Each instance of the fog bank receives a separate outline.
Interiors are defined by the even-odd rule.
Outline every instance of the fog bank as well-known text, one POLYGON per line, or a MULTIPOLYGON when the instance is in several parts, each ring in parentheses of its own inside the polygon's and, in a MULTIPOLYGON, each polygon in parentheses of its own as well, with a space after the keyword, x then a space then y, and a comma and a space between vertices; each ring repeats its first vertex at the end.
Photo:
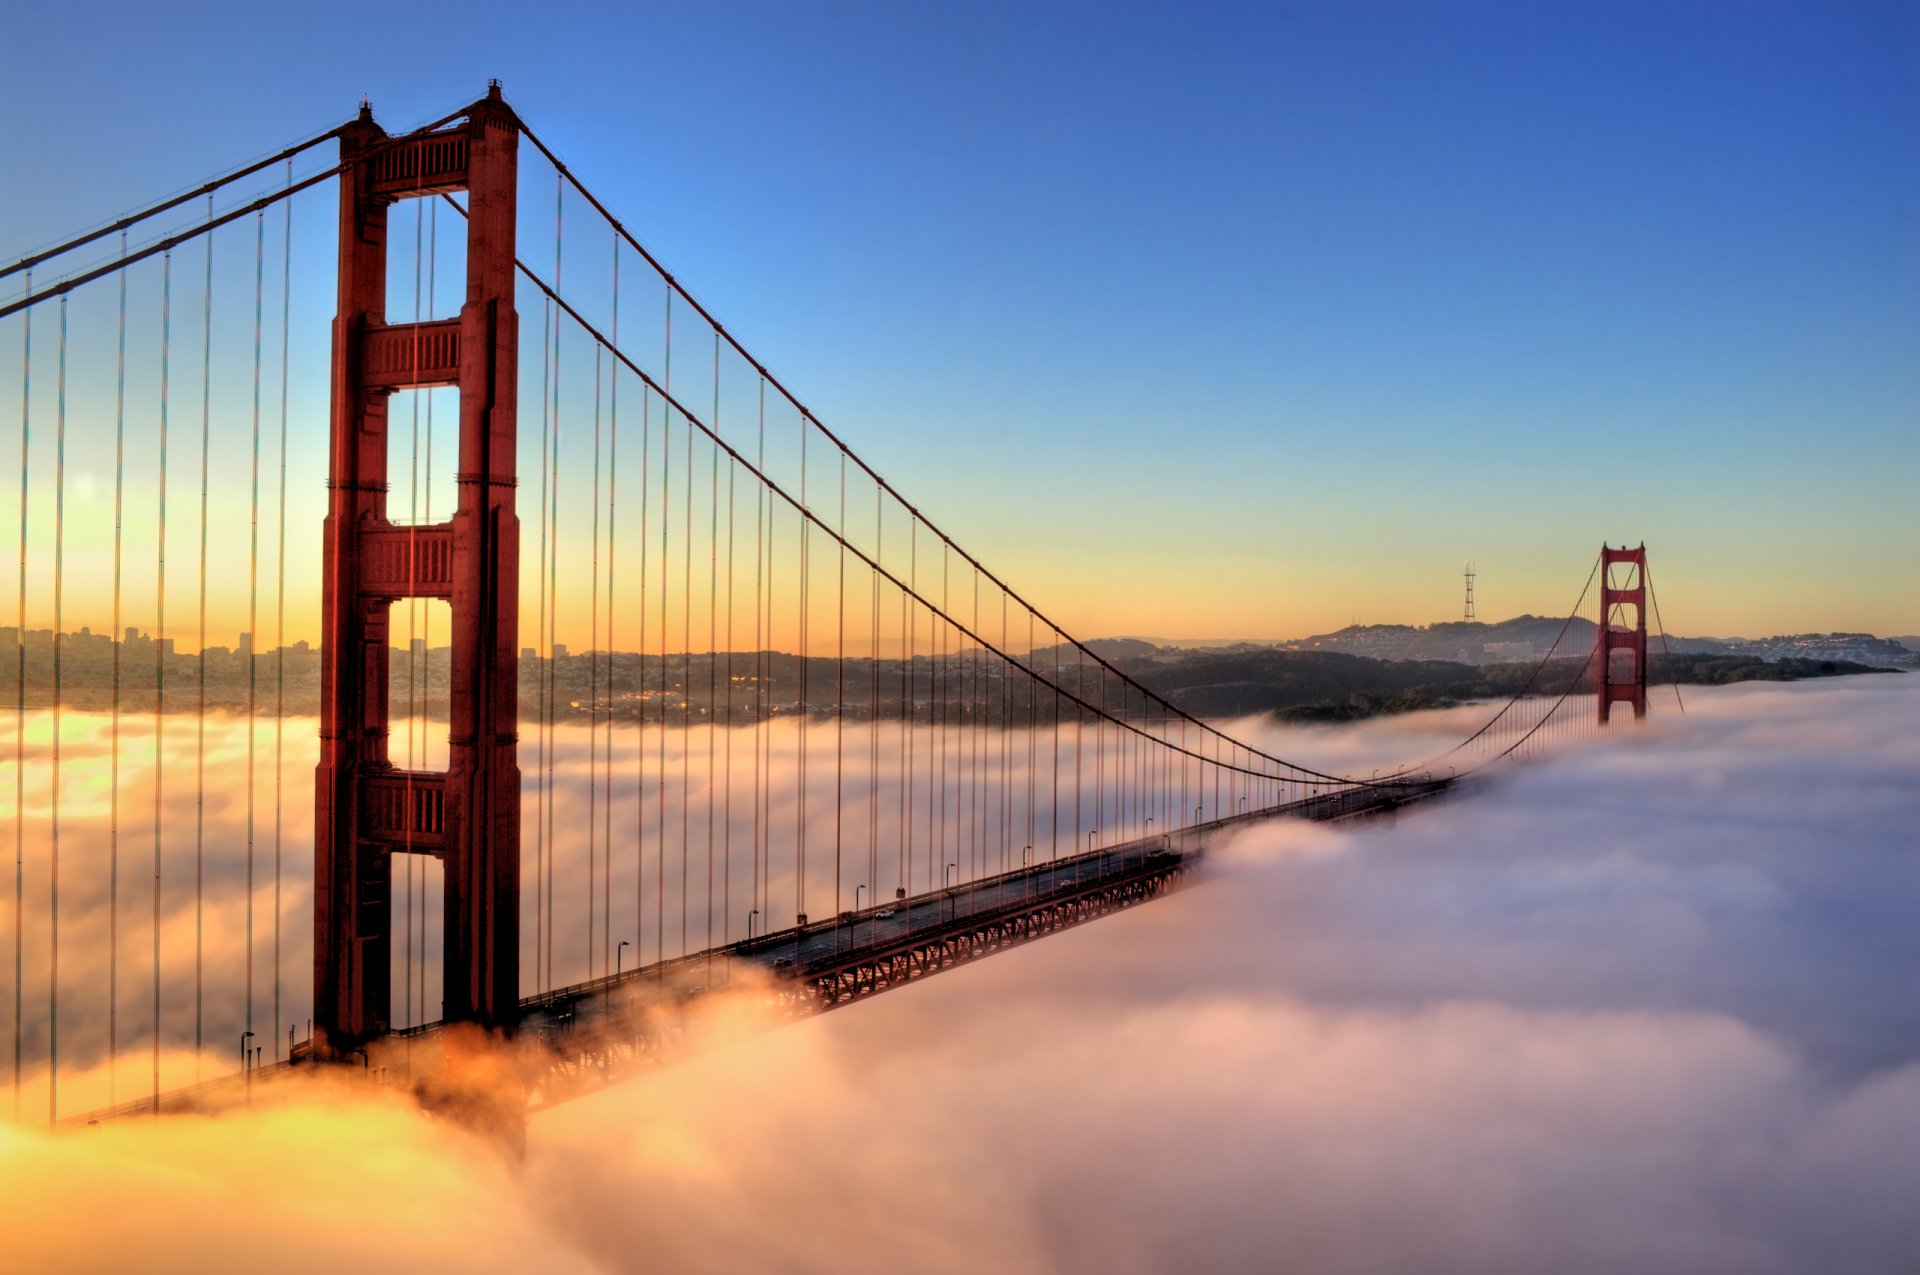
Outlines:
MULTIPOLYGON (((1371 829, 1268 824, 1220 848, 1196 888, 827 1016, 765 1033, 534 1119, 526 1164, 514 1170, 456 1131, 379 1101, 303 1103, 259 1114, 45 1135, 0 1134, 0 1178, 29 1267, 203 1269, 244 1250, 285 1270, 321 1269, 350 1254, 366 1270, 434 1262, 480 1269, 853 1272, 944 1271, 1841 1271, 1901 1268, 1920 1258, 1920 1012, 1910 975, 1920 964, 1920 677, 1716 689, 1598 745, 1510 771, 1483 790, 1371 829)), ((1444 733, 1445 724, 1409 720, 1379 729, 1444 733)))

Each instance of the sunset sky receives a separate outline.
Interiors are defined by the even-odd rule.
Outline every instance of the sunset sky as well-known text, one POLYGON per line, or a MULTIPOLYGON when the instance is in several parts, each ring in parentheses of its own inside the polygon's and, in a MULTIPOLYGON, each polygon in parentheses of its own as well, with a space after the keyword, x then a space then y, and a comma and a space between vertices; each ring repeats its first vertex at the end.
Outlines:
MULTIPOLYGON (((91 21, 45 6, 10 10, 12 116, 0 142, 11 198, 0 204, 0 260, 21 254, 332 125, 366 94, 389 129, 409 128, 479 96, 488 77, 711 310, 926 514, 1081 636, 1290 637, 1347 624, 1458 618, 1463 558, 1478 561, 1480 617, 1566 611, 1602 538, 1650 545, 1668 623, 1680 634, 1756 635, 1818 628, 1920 633, 1920 436, 1919 13, 1910 4, 1323 4, 1168 8, 1129 5, 507 6, 452 9, 95 6, 91 21)), ((294 378, 289 638, 314 633, 331 259, 300 257, 294 275, 294 378)), ((101 412, 110 384, 77 385, 69 455, 70 623, 104 624, 101 587, 112 508, 101 412)), ((245 487, 217 484, 216 569, 245 537, 245 487)), ((19 319, 0 323, 0 403, 18 403, 19 319)), ((51 459, 36 424, 33 532, 50 516, 51 459)), ((210 641, 230 641, 245 611, 217 598, 210 641)), ((329 195, 299 205, 303 228, 324 229, 329 195)), ((51 374, 35 361, 36 420, 51 374)), ((36 361, 53 326, 36 316, 36 361)))

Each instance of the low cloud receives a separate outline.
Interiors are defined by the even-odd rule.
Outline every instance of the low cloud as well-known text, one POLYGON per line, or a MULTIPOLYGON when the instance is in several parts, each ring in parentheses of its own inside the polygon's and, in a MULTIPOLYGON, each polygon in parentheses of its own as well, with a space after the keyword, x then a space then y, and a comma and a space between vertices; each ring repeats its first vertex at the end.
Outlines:
MULTIPOLYGON (((243 1248, 287 1270, 317 1269, 345 1259, 375 1270, 433 1260, 490 1268, 709 1271, 1105 1271, 1879 1270, 1920 1260, 1920 1016, 1910 977, 1919 962, 1920 678, 1699 691, 1687 712, 1505 774, 1481 791, 1372 829, 1266 825, 1220 849, 1196 888, 846 1010, 746 1039, 534 1119, 525 1164, 511 1168, 447 1125, 380 1102, 297 1103, 249 1115, 3 1137, 3 1190, 49 1224, 24 1229, 29 1264, 199 1269, 243 1248), (181 1248, 141 1248, 138 1238, 170 1228, 181 1248), (123 1207, 130 1224, 70 1225, 123 1207)), ((1413 720, 1379 727, 1380 738, 1426 729, 1413 720)))

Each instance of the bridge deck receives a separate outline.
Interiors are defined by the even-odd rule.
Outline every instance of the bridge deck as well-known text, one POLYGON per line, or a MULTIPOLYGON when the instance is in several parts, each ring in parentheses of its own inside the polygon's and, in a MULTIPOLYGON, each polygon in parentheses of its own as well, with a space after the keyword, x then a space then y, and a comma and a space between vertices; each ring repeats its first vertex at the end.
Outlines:
MULTIPOLYGON (((833 918, 634 968, 522 999, 518 1062, 531 1109, 540 1109, 618 1081, 682 1053, 699 1038, 715 993, 751 983, 786 1017, 822 1012, 1012 945, 1149 899, 1172 888, 1197 865, 1209 844, 1230 830, 1282 817, 1331 822, 1376 817, 1447 791, 1453 780, 1343 790, 1037 863, 905 900, 887 901, 833 918)), ((445 1025, 437 1022, 391 1033, 355 1055, 370 1075, 394 1084, 438 1071, 445 1025)), ((255 1086, 268 1087, 315 1060, 309 1041, 297 1043, 291 1059, 160 1095, 160 1111, 214 1109, 250 1100, 255 1086)), ((153 1112, 151 1097, 64 1119, 70 1125, 153 1112)))

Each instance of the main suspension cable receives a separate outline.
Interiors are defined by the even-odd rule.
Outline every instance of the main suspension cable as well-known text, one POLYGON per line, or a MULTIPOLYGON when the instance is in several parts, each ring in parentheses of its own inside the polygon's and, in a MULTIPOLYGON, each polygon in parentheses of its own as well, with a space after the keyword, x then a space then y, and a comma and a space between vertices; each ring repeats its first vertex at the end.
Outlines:
MULTIPOLYGON (((1046 620, 1046 616, 933 523, 820 420, 725 328, 575 175, 523 120, 519 129, 554 167, 558 177, 573 187, 614 230, 658 272, 667 286, 669 298, 678 293, 717 333, 797 410, 804 430, 809 424, 898 502, 911 518, 923 524, 970 566, 980 571, 990 583, 1006 592, 1014 602, 1046 620)), ((1055 625, 1063 640, 1077 647, 1088 659, 1154 700, 1165 713, 1191 721, 1197 728, 1212 734, 1221 734, 1218 728, 1190 714, 1135 679, 1055 625)), ((1278 765, 1337 782, 1366 782, 1318 772, 1249 747, 1248 751, 1278 765)), ((585 321, 565 303, 560 302, 580 323, 585 321)))
POLYGON ((172 209, 212 194, 226 186, 285 161, 291 170, 291 160, 307 150, 339 136, 343 126, 337 126, 247 166, 204 183, 200 186, 123 217, 50 248, 31 254, 0 270, 0 279, 25 271, 117 232, 122 236, 123 248, 127 229, 172 209))
MULTIPOLYGON (((552 302, 558 314, 571 319, 587 335, 662 397, 663 410, 678 414, 692 430, 699 432, 734 459, 771 493, 794 509, 802 524, 802 576, 807 575, 806 535, 816 526, 864 564, 876 571, 897 588, 905 589, 907 584, 857 546, 848 542, 804 503, 804 490, 796 497, 715 434, 660 384, 656 382, 623 351, 611 345, 606 336, 526 264, 515 261, 522 274, 552 302)), ((915 600, 935 613, 960 636, 978 643, 983 651, 1027 672, 1029 676, 1040 676, 971 628, 954 619, 950 610, 914 593, 915 600)), ((1167 713, 1190 720, 1213 734, 1222 733, 1169 704, 1163 697, 1140 685, 1093 654, 1083 651, 1069 636, 1053 626, 1062 643, 1079 650, 1083 661, 1090 660, 1099 668, 1143 691, 1167 713)), ((1326 782, 1365 787, 1389 787, 1387 776, 1377 781, 1321 772, 1264 753, 1233 740, 1250 755, 1326 782)), ((1095 704, 1070 690, 1055 688, 1084 711, 1099 716, 1101 712, 1095 704)), ((801 589, 802 611, 802 652, 806 650, 806 601, 808 589, 804 582, 801 589)), ((1268 772, 1245 765, 1235 767, 1250 776, 1271 777, 1268 772)), ((803 683, 803 703, 809 662, 803 655, 800 664, 803 683)), ((1114 722, 1125 730, 1146 734, 1139 726, 1129 722, 1114 722)), ((943 549, 950 554, 960 551, 943 540, 943 549)), ((800 760, 804 768, 807 750, 801 749, 800 760)), ((798 823, 804 840, 804 813, 798 823)), ((1149 735, 1166 747, 1179 748, 1149 735)), ((804 485, 806 466, 802 463, 802 479, 804 485)), ((806 437, 803 433, 801 441, 804 453, 806 437)), ((802 783, 801 796, 804 803, 805 789, 802 783)), ((1189 750, 1189 756, 1200 757, 1189 750)))
POLYGON ((1681 713, 1685 712, 1684 702, 1681 696, 1678 670, 1674 665, 1668 642, 1667 632, 1660 614, 1658 602, 1651 575, 1650 569, 1643 559, 1641 569, 1645 575, 1649 597, 1652 604, 1661 640, 1663 656, 1667 666, 1669 682, 1681 713))
POLYGON ((421 128, 388 138, 327 169, 310 175, 280 190, 215 216, 212 210, 212 197, 209 193, 207 218, 201 223, 151 243, 109 263, 46 286, 0 308, 0 319, 54 297, 65 295, 101 277, 120 271, 131 265, 211 233, 221 227, 279 203, 304 190, 374 160, 394 148, 427 135, 466 114, 465 108, 421 128))

